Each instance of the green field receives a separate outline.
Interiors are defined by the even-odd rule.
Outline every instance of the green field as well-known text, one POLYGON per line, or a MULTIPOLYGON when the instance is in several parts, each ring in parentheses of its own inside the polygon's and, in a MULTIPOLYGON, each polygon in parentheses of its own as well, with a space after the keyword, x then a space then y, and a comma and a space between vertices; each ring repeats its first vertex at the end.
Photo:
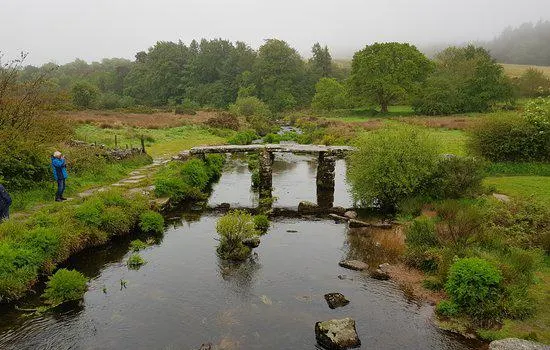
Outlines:
POLYGON ((512 197, 531 198, 542 203, 550 203, 550 177, 544 176, 504 176, 500 177, 490 177, 485 179, 485 184, 489 186, 493 186, 497 192, 512 196, 512 197))
POLYGON ((535 66, 529 65, 509 64, 501 64, 504 68, 505 74, 511 77, 518 77, 522 75, 524 71, 525 71, 530 68, 533 68, 538 70, 543 71, 546 76, 550 77, 550 67, 548 66, 535 66))

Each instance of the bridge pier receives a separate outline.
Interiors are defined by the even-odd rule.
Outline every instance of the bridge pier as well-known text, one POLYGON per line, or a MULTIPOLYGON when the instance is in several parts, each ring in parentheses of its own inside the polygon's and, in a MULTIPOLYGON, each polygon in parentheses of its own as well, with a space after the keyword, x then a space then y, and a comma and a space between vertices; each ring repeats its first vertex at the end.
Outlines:
POLYGON ((260 200, 268 198, 272 198, 272 166, 274 158, 274 153, 264 149, 259 152, 259 175, 260 179, 259 184, 259 190, 260 200))
POLYGON ((319 207, 326 208, 332 207, 334 202, 335 178, 335 164, 336 158, 327 152, 319 152, 317 173, 316 177, 316 181, 317 203, 319 207))

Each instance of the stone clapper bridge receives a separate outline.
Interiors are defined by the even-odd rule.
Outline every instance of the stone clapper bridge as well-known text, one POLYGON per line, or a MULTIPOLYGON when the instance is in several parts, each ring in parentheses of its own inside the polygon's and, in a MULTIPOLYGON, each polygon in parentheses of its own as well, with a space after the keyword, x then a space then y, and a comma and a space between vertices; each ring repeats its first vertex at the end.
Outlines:
POLYGON ((259 169, 260 181, 259 186, 260 198, 272 198, 272 166, 275 153, 288 153, 318 155, 318 164, 316 180, 317 192, 317 204, 319 207, 328 208, 333 206, 334 198, 335 176, 335 161, 339 158, 343 158, 350 152, 356 151, 354 147, 346 146, 303 145, 297 144, 254 144, 252 145, 231 145, 213 146, 195 147, 187 151, 180 153, 180 159, 184 159, 190 156, 203 157, 207 154, 214 154, 255 153, 259 153, 259 169))

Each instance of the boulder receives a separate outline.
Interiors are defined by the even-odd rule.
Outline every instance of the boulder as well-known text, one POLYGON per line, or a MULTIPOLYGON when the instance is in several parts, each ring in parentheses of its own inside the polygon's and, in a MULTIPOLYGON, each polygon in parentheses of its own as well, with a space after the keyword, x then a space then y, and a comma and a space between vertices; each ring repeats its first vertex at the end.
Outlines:
POLYGON ((254 236, 254 237, 247 238, 242 240, 241 243, 246 246, 250 248, 255 248, 259 246, 260 244, 260 239, 258 236, 254 236))
POLYGON ((361 343, 355 327, 355 321, 350 318, 345 318, 343 319, 335 319, 322 322, 317 322, 315 325, 315 331, 316 339, 319 345, 328 350, 342 350, 359 347, 361 343))
POLYGON ((356 219, 358 216, 357 212, 356 212, 352 210, 348 211, 347 210, 344 214, 344 216, 350 219, 356 219))
POLYGON ((335 214, 340 215, 344 215, 344 214, 346 211, 346 209, 342 207, 337 206, 335 207, 330 208, 329 212, 335 214))
POLYGON ((338 262, 340 263, 338 264, 342 267, 354 270, 361 271, 368 269, 368 265, 365 263, 361 261, 357 260, 346 260, 338 262))
POLYGON ((319 212, 319 206, 316 204, 312 202, 307 201, 303 201, 299 203, 298 208, 298 212, 302 213, 311 214, 319 212))
POLYGON ((375 279, 382 280, 389 280, 390 278, 389 274, 387 272, 380 268, 370 272, 370 276, 375 279))
POLYGON ((347 300, 345 296, 340 293, 329 293, 324 295, 324 297, 327 302, 328 306, 332 309, 334 309, 338 307, 342 307, 348 304, 349 304, 349 300, 347 300))
POLYGON ((549 350, 550 346, 535 342, 531 341, 523 340, 515 338, 508 338, 494 341, 489 344, 489 350, 542 350, 544 349, 549 350))

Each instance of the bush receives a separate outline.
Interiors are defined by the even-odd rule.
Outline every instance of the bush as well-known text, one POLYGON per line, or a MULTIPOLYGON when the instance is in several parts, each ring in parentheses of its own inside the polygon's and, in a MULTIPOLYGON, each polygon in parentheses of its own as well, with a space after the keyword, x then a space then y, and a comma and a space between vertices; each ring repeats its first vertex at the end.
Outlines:
POLYGON ((246 120, 250 128, 256 132, 259 136, 264 136, 271 132, 278 127, 267 117, 263 116, 248 116, 246 120))
POLYGON ((502 296, 502 292, 501 283, 503 279, 500 271, 494 266, 485 260, 477 258, 464 258, 458 260, 451 266, 445 288, 451 299, 459 308, 475 318, 481 320, 486 320, 500 317, 499 302, 502 296))
POLYGON ((342 109, 347 107, 346 91, 344 86, 335 79, 333 78, 322 78, 315 84, 315 93, 311 105, 314 110, 329 111, 336 109, 342 109))
POLYGON ((138 239, 130 242, 130 250, 134 252, 138 252, 139 251, 147 248, 148 246, 148 244, 138 239))
POLYGON ((218 255, 223 259, 239 261, 245 260, 250 255, 251 249, 241 243, 243 239, 250 238, 259 234, 255 227, 255 223, 253 217, 249 214, 243 211, 236 210, 229 213, 220 218, 217 223, 216 229, 220 237, 220 243, 217 248, 218 255))
POLYGON ((53 276, 49 277, 45 291, 42 296, 48 304, 55 306, 65 302, 81 299, 86 291, 87 287, 87 278, 79 272, 75 270, 59 269, 53 276))
POLYGON ((247 131, 238 132, 232 137, 228 140, 229 145, 230 144, 237 145, 246 145, 250 144, 255 140, 259 138, 259 137, 254 130, 245 130, 247 131))
POLYGON ((143 232, 152 233, 162 233, 164 230, 164 219, 162 215, 153 211, 149 210, 144 212, 140 215, 139 227, 143 232))
POLYGON ((411 225, 406 232, 406 244, 412 248, 421 248, 425 249, 437 246, 438 242, 437 237, 435 231, 435 224, 433 219, 426 217, 421 217, 414 220, 411 225))
POLYGON ((199 104, 189 99, 184 99, 182 103, 174 107, 174 114, 191 115, 196 115, 196 111, 200 108, 199 104))
POLYGON ((357 151, 350 155, 348 173, 354 198, 366 206, 378 205, 384 210, 393 211, 401 200, 421 194, 427 189, 423 187, 436 169, 439 157, 437 153, 437 143, 426 131, 408 126, 400 126, 372 131, 357 142, 357 151))
POLYGON ((546 77, 543 71, 530 67, 525 71, 524 71, 520 77, 515 79, 514 83, 518 90, 519 95, 523 97, 539 97, 546 96, 550 95, 550 79, 546 77))
POLYGON ((267 104, 262 101, 254 96, 248 96, 246 97, 238 97, 234 104, 230 105, 229 108, 230 113, 240 116, 246 116, 244 117, 255 116, 271 117, 271 112, 267 104))
POLYGON ((441 300, 437 305, 435 310, 437 314, 447 317, 452 317, 458 315, 460 311, 458 305, 451 301, 447 300, 441 300))
POLYGON ((84 81, 75 83, 71 90, 72 94, 72 97, 74 105, 80 108, 90 108, 95 102, 98 97, 98 89, 93 85, 87 82, 84 81))
POLYGON ((550 160, 550 132, 546 132, 535 125, 535 120, 539 119, 537 113, 533 113, 532 117, 523 117, 515 115, 512 116, 502 115, 484 118, 480 124, 472 130, 470 146, 474 153, 482 156, 492 161, 545 161, 550 160))
POLYGON ((429 185, 426 188, 426 195, 434 199, 455 198, 459 198, 465 195, 473 195, 480 191, 484 174, 484 166, 483 162, 470 157, 447 156, 439 160, 436 170, 429 181, 429 185))
POLYGON ((138 253, 134 253, 128 258, 127 265, 129 269, 137 270, 138 269, 145 264, 146 264, 146 262, 138 253))
POLYGON ((266 233, 270 227, 270 223, 269 219, 266 215, 260 214, 261 215, 256 215, 253 217, 255 228, 258 231, 262 233, 266 233))
POLYGON ((209 180, 209 175, 206 167, 203 161, 195 158, 187 161, 181 166, 180 175, 184 183, 189 186, 197 188, 200 190, 204 190, 208 184, 209 180))
POLYGON ((240 123, 238 118, 234 115, 226 112, 219 112, 216 116, 209 119, 206 123, 209 127, 215 128, 228 129, 237 131, 240 127, 240 123))

